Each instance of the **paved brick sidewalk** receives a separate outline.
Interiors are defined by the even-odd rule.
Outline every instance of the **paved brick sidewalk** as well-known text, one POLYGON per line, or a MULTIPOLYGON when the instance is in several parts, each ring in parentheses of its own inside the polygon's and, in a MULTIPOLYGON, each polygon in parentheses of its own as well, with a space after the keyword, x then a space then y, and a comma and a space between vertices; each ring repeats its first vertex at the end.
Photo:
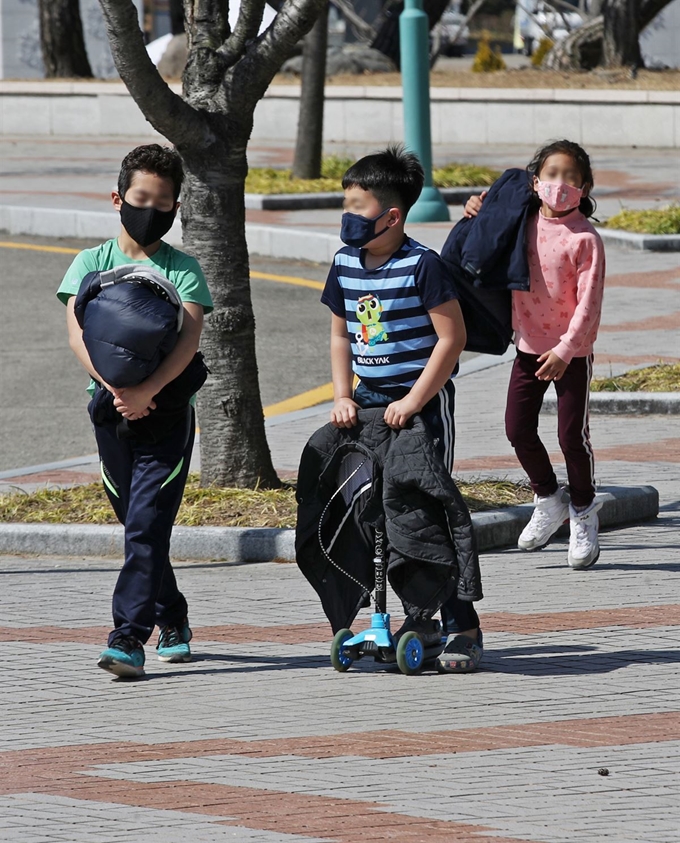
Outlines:
MULTIPOLYGON (((121 159, 136 143, 157 142, 156 138, 123 139, 65 137, 6 137, 0 138, 0 172, 2 176, 0 206, 112 212, 110 194, 115 185, 121 159)), ((589 150, 593 161, 596 183, 595 193, 602 218, 607 218, 625 207, 644 208, 664 206, 680 199, 680 167, 676 154, 659 149, 643 149, 594 147, 589 150)), ((451 144, 436 144, 433 148, 434 163, 440 165, 453 161, 476 163, 498 169, 525 166, 533 156, 536 147, 501 144, 451 144)), ((337 235, 339 228, 339 210, 300 211, 247 211, 247 222, 301 231, 337 235)), ((250 166, 292 166, 293 144, 273 140, 269 142, 254 142, 247 148, 250 166)), ((449 223, 433 223, 426 225, 410 225, 409 230, 413 236, 435 249, 440 249, 451 227, 449 223)), ((359 157, 375 150, 375 143, 344 144, 326 143, 324 152, 359 157)), ((459 220, 461 209, 454 206, 451 210, 452 221, 459 220)), ((53 233, 52 227, 41 234, 53 233)))
MULTIPOLYGON (((394 843, 527 843, 678 843, 680 823, 680 541, 680 423, 676 417, 594 417, 591 424, 601 484, 654 484, 660 491, 662 516, 654 523, 602 534, 602 558, 590 572, 569 571, 564 540, 533 556, 510 551, 482 556, 486 598, 479 605, 487 645, 483 668, 475 675, 405 677, 362 661, 346 675, 335 674, 328 661, 329 630, 312 590, 293 565, 182 564, 177 573, 191 604, 195 662, 182 666, 157 663, 149 646, 146 681, 116 682, 94 666, 108 629, 111 594, 119 563, 109 560, 0 558, 0 636, 5 664, 0 699, 0 841, 18 843, 135 841, 286 843, 390 841, 394 843)), ((679 356, 680 264, 676 255, 644 255, 608 248, 608 289, 596 361, 599 374, 679 356)), ((463 475, 522 476, 501 427, 509 363, 458 380, 457 469, 463 475)), ((278 469, 295 470, 305 439, 328 417, 324 407, 272 421, 267 432, 278 469)), ((554 416, 542 424, 559 465, 554 416)), ((68 483, 68 471, 50 480, 68 483)), ((645 193, 641 169, 636 188, 645 193)))
POLYGON ((117 564, 112 561, 1 559, 3 675, 0 766, 0 840, 21 843, 44 841, 262 841, 391 841, 395 843, 496 841, 675 843, 680 822, 680 687, 678 506, 667 501, 659 522, 603 535, 603 558, 592 571, 580 574, 567 569, 563 541, 534 556, 511 551, 483 556, 486 599, 480 604, 487 647, 483 670, 474 675, 406 677, 362 661, 346 675, 335 674, 327 659, 329 632, 312 591, 294 565, 181 565, 178 574, 192 606, 195 662, 180 666, 157 663, 149 646, 146 682, 117 682, 94 666, 105 632, 117 564))
MULTIPOLYGON (((483 668, 475 675, 405 677, 363 661, 343 676, 332 671, 328 658, 329 630, 313 592, 293 565, 182 564, 177 574, 191 604, 195 662, 177 667, 156 662, 150 645, 145 682, 116 682, 94 666, 107 631, 110 595, 119 565, 107 560, 0 558, 4 677, 0 734, 0 842, 138 840, 282 843, 390 841, 394 843, 527 843, 677 843, 680 824, 680 541, 680 423, 673 417, 595 417, 591 421, 601 483, 653 483, 660 491, 662 516, 654 523, 602 534, 602 558, 590 572, 574 572, 567 568, 565 540, 531 556, 511 550, 482 556, 486 598, 479 605, 487 645, 483 668)), ((501 422, 508 363, 459 380, 457 463, 460 473, 521 476, 502 433, 501 422)), ((313 411, 268 430, 274 453, 291 458, 325 414, 313 411)), ((547 417, 545 433, 554 452, 554 418, 547 417)), ((654 332, 639 342, 654 350, 654 332)), ((605 351, 616 332, 604 335, 605 351)))

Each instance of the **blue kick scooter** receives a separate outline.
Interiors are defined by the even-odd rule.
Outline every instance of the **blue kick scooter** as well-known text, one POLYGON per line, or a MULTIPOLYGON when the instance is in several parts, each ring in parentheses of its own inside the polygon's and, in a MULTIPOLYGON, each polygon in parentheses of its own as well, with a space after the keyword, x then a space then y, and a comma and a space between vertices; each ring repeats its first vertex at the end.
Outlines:
POLYGON ((371 619, 371 627, 355 636, 350 629, 341 629, 335 634, 331 647, 331 663, 338 672, 346 672, 353 662, 365 656, 371 656, 378 662, 389 664, 396 663, 400 671, 407 676, 418 673, 426 661, 436 658, 443 650, 444 643, 428 648, 424 646, 421 636, 416 631, 408 631, 401 635, 397 644, 390 630, 390 616, 386 611, 387 587, 387 566, 384 550, 384 532, 375 529, 375 555, 374 559, 375 571, 375 609, 371 619))

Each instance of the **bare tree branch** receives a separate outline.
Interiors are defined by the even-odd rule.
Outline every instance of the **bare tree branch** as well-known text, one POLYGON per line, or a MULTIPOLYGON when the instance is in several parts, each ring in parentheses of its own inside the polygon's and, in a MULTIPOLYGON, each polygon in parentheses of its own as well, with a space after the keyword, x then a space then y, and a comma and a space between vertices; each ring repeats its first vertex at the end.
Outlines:
POLYGON ((263 16, 266 0, 253 0, 241 3, 237 22, 233 32, 222 46, 218 47, 218 52, 224 59, 227 67, 231 66, 240 58, 247 43, 257 37, 263 16))
POLYGON ((310 31, 322 7, 329 0, 286 0, 273 21, 267 29, 257 40, 253 48, 249 49, 247 57, 250 61, 244 63, 247 74, 241 76, 243 82, 249 86, 258 99, 263 95, 271 80, 285 59, 289 56, 300 39, 310 31))
POLYGON ((120 76, 135 101, 154 128, 175 145, 190 137, 198 129, 199 113, 173 92, 162 78, 148 55, 138 23, 137 11, 131 0, 99 0, 107 28, 114 62, 120 76))
MULTIPOLYGON (((550 9, 557 15, 561 18, 564 27, 569 34, 572 31, 574 27, 569 23, 566 17, 564 12, 558 7, 547 0, 543 0, 544 4, 550 9)), ((571 7, 573 11, 577 11, 572 7, 571 7)))
POLYGON ((672 0, 642 0, 639 7, 638 16, 638 25, 641 32, 668 4, 672 0))
MULTIPOLYGON (((556 44, 544 60, 543 65, 546 69, 561 70, 567 70, 576 67, 583 67, 590 68, 598 65, 602 61, 604 29, 604 15, 600 14, 589 19, 580 27, 572 31, 569 36, 556 44)), ((642 0, 638 7, 637 22, 638 33, 642 31, 672 0, 642 0)))
POLYGON ((338 9, 352 26, 358 38, 369 44, 373 41, 377 33, 376 29, 364 20, 354 9, 351 0, 330 0, 331 4, 338 9))
POLYGON ((455 44, 459 36, 468 24, 481 8, 487 0, 474 0, 463 20, 459 25, 450 39, 450 43, 455 44))
POLYGON ((551 33, 547 26, 540 21, 536 15, 526 7, 523 3, 518 0, 517 4, 533 21, 543 32, 546 38, 551 38, 551 33))
POLYGON ((545 69, 554 70, 567 70, 579 67, 594 67, 601 61, 603 26, 603 16, 599 15, 589 20, 582 26, 576 29, 565 38, 555 44, 543 61, 542 65, 545 69), (582 55, 582 51, 590 51, 590 60, 585 62, 582 55))
POLYGON ((558 8, 568 12, 578 14, 584 21, 588 19, 588 15, 577 7, 563 0, 549 0, 544 0, 545 4, 551 6, 557 12, 558 8))

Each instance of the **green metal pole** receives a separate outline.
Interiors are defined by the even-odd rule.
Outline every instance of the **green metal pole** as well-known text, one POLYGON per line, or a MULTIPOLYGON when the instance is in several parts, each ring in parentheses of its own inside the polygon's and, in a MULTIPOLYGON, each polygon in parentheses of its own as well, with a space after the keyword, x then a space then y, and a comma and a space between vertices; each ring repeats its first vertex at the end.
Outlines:
POLYGON ((402 83, 403 87, 404 130, 405 147, 419 157, 425 172, 424 188, 418 200, 409 212, 408 222, 419 222, 446 221, 450 219, 448 209, 439 191, 433 186, 429 86, 429 28, 428 17, 423 8, 423 0, 405 0, 405 5, 399 21, 402 83))

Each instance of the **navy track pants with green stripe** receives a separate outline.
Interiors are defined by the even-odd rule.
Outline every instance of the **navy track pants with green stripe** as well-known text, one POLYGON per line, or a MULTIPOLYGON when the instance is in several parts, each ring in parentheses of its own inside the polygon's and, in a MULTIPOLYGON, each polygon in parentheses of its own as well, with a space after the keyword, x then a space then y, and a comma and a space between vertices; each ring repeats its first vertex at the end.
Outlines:
POLYGON ((166 439, 152 445, 117 439, 115 424, 94 425, 99 452, 105 489, 116 515, 125 528, 125 559, 113 593, 113 612, 114 628, 109 637, 109 645, 118 634, 135 637, 143 644, 149 639, 155 626, 180 624, 187 616, 187 602, 178 587, 169 557, 170 538, 174 522, 183 496, 195 436, 195 416, 193 408, 189 408, 186 422, 175 429, 166 439))

